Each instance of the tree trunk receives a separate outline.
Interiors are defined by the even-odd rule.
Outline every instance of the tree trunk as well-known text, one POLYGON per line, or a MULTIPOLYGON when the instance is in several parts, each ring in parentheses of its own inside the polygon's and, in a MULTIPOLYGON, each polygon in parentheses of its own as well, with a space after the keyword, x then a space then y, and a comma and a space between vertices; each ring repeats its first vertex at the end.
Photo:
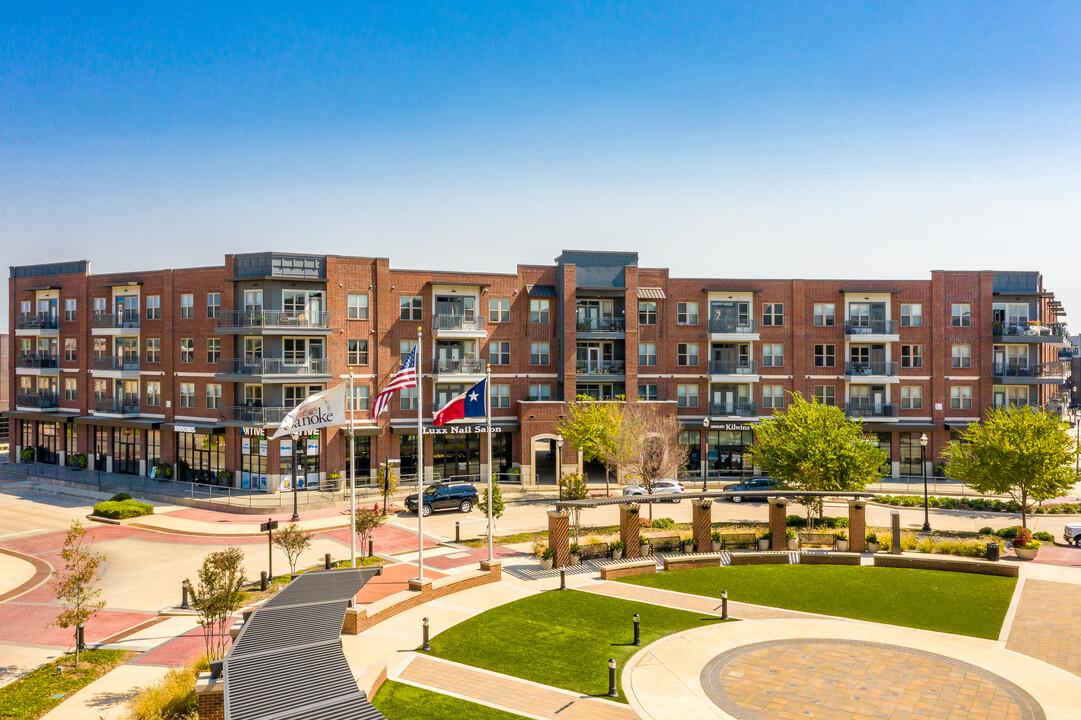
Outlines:
POLYGON ((1022 487, 1021 496, 1021 523, 1023 528, 1027 528, 1027 488, 1022 487))
POLYGON ((610 497, 610 469, 607 465, 605 466, 606 474, 605 478, 606 490, 606 497, 610 497))

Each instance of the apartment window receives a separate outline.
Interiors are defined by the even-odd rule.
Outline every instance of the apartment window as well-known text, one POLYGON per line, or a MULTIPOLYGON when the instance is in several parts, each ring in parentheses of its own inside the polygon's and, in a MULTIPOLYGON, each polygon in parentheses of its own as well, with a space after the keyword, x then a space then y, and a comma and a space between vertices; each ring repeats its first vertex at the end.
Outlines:
POLYGON ((252 407, 262 407, 263 401, 263 389, 261 385, 255 384, 249 384, 244 386, 244 394, 245 404, 252 407))
POLYGON ((551 389, 550 385, 544 384, 533 384, 529 386, 529 401, 551 401, 551 389))
POLYGON ((368 385, 359 385, 355 384, 352 388, 352 396, 348 398, 347 409, 358 411, 366 411, 369 409, 370 389, 368 385))
POLYGON ((108 393, 108 381, 104 380, 94 380, 93 392, 94 392, 94 400, 104 399, 108 393))
POLYGON ((694 408, 698 407, 698 386, 691 384, 681 384, 677 386, 677 407, 688 408, 694 408))
POLYGON ((951 393, 950 406, 952 410, 965 409, 972 409, 972 386, 953 386, 950 391, 951 393))
POLYGON ((763 397, 763 408, 783 409, 784 405, 784 387, 779 385, 767 385, 762 387, 763 397))
POLYGON ((490 399, 491 409, 501 408, 510 408, 510 385, 503 384, 491 385, 490 399))
POLYGON ((95 338, 93 341, 93 346, 92 350, 94 358, 99 358, 106 357, 108 353, 108 341, 104 338, 95 338))
POLYGON ((659 398, 658 385, 654 384, 638 384, 638 401, 657 401, 659 398))
POLYGON ((901 368, 922 368, 922 345, 901 345, 901 368))
POLYGON ((145 358, 147 363, 160 363, 160 338, 148 338, 146 341, 146 349, 145 358))
MULTIPOLYGON (((416 345, 416 340, 402 340, 399 345, 400 349, 400 364, 404 364, 415 347, 416 345)), ((419 366, 420 360, 418 357, 417 363, 419 366)))
POLYGON ((65 338, 64 343, 64 360, 70 362, 76 361, 77 357, 77 340, 73 338, 65 338))
POLYGON ((970 316, 971 312, 969 304, 951 304, 951 325, 954 327, 970 327, 970 316))
POLYGON ((656 301, 638 301, 639 325, 656 325, 657 321, 657 305, 656 301))
POLYGON ((256 316, 262 313, 263 303, 263 291, 260 289, 244 290, 244 313, 250 316, 256 316))
POLYGON ((951 347, 952 363, 952 368, 967 368, 971 367, 971 349, 969 345, 962 345, 956 344, 951 347))
POLYGON ((208 383, 206 387, 206 405, 207 409, 216 409, 221 408, 222 386, 219 384, 208 383))
POLYGON ((75 321, 77 317, 77 300, 70 297, 69 299, 65 299, 64 304, 65 309, 64 312, 66 321, 75 321))
POLYGON ((835 386, 820 385, 816 385, 813 392, 814 400, 820 404, 833 406, 836 405, 835 390, 835 386))
POLYGON ((221 347, 221 342, 220 338, 207 338, 207 362, 210 364, 216 364, 220 361, 221 347))
POLYGON ((146 392, 145 390, 146 405, 151 406, 161 406, 161 383, 157 381, 146 382, 146 392))
POLYGON ((180 383, 180 393, 179 406, 182 408, 194 408, 195 387, 193 383, 180 383))
POLYGON ((153 320, 160 319, 160 295, 150 295, 146 297, 146 318, 149 320, 153 320))
MULTIPOLYGON (((32 301, 20 301, 20 314, 24 316, 30 315, 32 311, 32 301)), ((28 425, 23 427, 30 427, 28 425)))
POLYGON ((698 325, 698 302, 679 302, 677 305, 677 325, 698 325))
POLYGON ((348 340, 348 365, 368 365, 368 341, 359 339, 348 340))
POLYGON ((64 399, 67 401, 77 401, 77 380, 74 378, 65 378, 64 383, 64 399))
POLYGON ((212 292, 207 294, 207 317, 212 319, 220 317, 220 292, 212 292))
POLYGON ((814 347, 814 367, 835 367, 835 346, 831 344, 816 344, 814 347))
POLYGON ((835 303, 816 303, 813 307, 813 324, 816 326, 835 326, 835 303))
POLYGON ((401 410, 409 410, 416 411, 418 402, 418 390, 415 386, 410 388, 403 388, 399 393, 400 402, 399 406, 401 410))
POLYGON ((531 351, 530 360, 532 365, 548 365, 550 360, 550 346, 549 342, 535 342, 531 344, 531 351))
POLYGON ((510 322, 510 299, 506 298, 490 298, 489 303, 489 322, 498 323, 503 323, 510 322))
POLYGON ((510 342, 506 341, 493 341, 489 343, 489 364, 494 365, 510 365, 510 342))
POLYGON ((901 392, 901 409, 922 409, 923 405, 922 400, 922 387, 916 386, 904 386, 900 388, 901 392))
POLYGON ((656 343, 639 343, 639 366, 657 366, 657 347, 656 343))
POLYGON ((549 322, 549 311, 550 305, 548 299, 530 299, 530 323, 545 323, 549 322))
POLYGON ((782 367, 784 364, 784 350, 782 344, 763 344, 762 349, 762 363, 764 367, 782 367))
POLYGON ((369 298, 367 294, 348 294, 348 319, 353 320, 369 320, 369 298))
POLYGON ((181 338, 180 343, 180 363, 193 363, 194 359, 194 344, 192 338, 181 338))
POLYGON ((193 294, 190 293, 180 294, 180 319, 192 319, 194 316, 193 294))
POLYGON ((922 304, 901 304, 901 327, 922 327, 922 304))
POLYGON ((783 303, 765 303, 763 307, 763 326, 783 326, 783 303))
POLYGON ((422 320, 422 298, 418 296, 402 296, 400 299, 400 319, 418 321, 422 320))
POLYGON ((699 357, 698 344, 694 343, 679 343, 677 346, 677 365, 682 366, 697 366, 699 363, 699 357))
MULTIPOLYGON (((108 313, 108 299, 103 297, 93 298, 93 311, 95 315, 99 315, 108 313)), ((25 303, 26 308, 25 312, 30 313, 30 303, 25 303)))

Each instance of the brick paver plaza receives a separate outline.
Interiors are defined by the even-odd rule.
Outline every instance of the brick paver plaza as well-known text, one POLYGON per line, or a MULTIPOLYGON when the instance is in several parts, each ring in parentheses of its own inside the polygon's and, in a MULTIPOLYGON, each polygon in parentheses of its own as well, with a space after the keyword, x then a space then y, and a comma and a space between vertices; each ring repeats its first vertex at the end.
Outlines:
POLYGON ((1039 659, 1081 676, 1081 610, 1078 605, 1081 594, 1081 586, 1071 584, 1039 580, 1027 579, 1022 590, 1021 599, 1006 644, 1007 648, 1039 659))

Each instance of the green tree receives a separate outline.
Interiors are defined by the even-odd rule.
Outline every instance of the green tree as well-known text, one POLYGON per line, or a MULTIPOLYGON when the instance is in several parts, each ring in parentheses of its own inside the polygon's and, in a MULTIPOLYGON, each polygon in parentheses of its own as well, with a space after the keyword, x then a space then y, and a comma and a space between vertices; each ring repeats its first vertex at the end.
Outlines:
POLYGON ((243 552, 238 547, 230 547, 225 550, 210 553, 205 557, 197 575, 196 583, 189 582, 192 606, 198 612, 198 622, 203 628, 204 640, 208 658, 215 659, 224 656, 228 633, 227 627, 233 615, 240 607, 246 596, 241 589, 244 583, 243 552))
POLYGON ((300 555, 311 546, 313 533, 305 530, 295 523, 289 523, 288 525, 273 531, 272 540, 273 544, 279 547, 284 553, 290 566, 290 574, 296 574, 296 565, 300 555))
POLYGON ((387 518, 373 509, 363 508, 358 508, 356 514, 354 526, 354 530, 360 537, 361 552, 363 555, 368 544, 368 539, 374 530, 383 524, 387 518))
MULTIPOLYGON (((656 480, 677 479, 679 471, 687 462, 688 448, 679 442, 680 426, 674 411, 655 404, 643 403, 631 403, 622 408, 618 435, 614 442, 618 452, 622 458, 627 477, 638 481, 652 496, 656 480)), ((653 502, 650 506, 650 520, 653 516, 653 502)))
POLYGON ((610 482, 611 470, 619 464, 618 440, 622 418, 618 404, 610 401, 598 401, 588 396, 580 395, 577 399, 568 403, 563 416, 556 426, 571 449, 582 453, 584 460, 588 462, 599 462, 604 465, 606 474, 606 495, 610 495, 610 482))
POLYGON ((105 560, 105 556, 92 550, 84 544, 86 531, 77 519, 69 528, 60 555, 65 565, 53 576, 51 588, 64 607, 52 624, 62 628, 75 627, 75 666, 78 667, 80 648, 78 640, 78 627, 84 625, 92 616, 105 607, 105 602, 100 599, 101 590, 95 587, 98 580, 98 570, 105 560))
MULTIPOLYGON (((561 493, 564 500, 583 500, 589 497, 588 485, 585 477, 578 473, 570 473, 563 476, 560 480, 560 484, 562 489, 561 493)), ((576 507, 572 508, 574 538, 577 543, 579 538, 580 520, 581 508, 576 507)))
MULTIPOLYGON (((756 429, 756 441, 750 453, 751 461, 786 488, 808 491, 852 492, 864 490, 867 484, 879 478, 886 457, 875 441, 863 433, 862 422, 848 419, 841 408, 807 401, 798 393, 792 393, 790 407, 761 422, 756 429)), ((812 526, 815 514, 821 517, 822 499, 814 498, 800 501, 807 507, 809 520, 812 526)))
MULTIPOLYGON (((500 485, 493 474, 492 483, 492 526, 488 528, 489 533, 494 534, 495 530, 494 523, 504 514, 505 506, 500 485)), ((487 517, 488 509, 488 487, 484 486, 481 498, 477 506, 487 517)))
POLYGON ((978 492, 1010 494, 1021 506, 1022 527, 1027 527, 1027 508, 1029 501, 1041 501, 1055 498, 1068 492, 1077 479, 1073 464, 1077 452, 1072 439, 1059 418, 1029 406, 1021 407, 1010 406, 989 411, 983 423, 969 425, 958 441, 951 442, 945 452, 946 471, 953 479, 962 481, 978 492))

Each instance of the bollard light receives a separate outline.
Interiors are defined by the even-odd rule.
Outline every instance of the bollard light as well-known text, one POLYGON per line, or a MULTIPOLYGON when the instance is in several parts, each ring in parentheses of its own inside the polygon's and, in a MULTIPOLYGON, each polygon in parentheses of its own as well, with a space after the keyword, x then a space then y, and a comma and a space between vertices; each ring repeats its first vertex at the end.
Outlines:
POLYGON ((186 578, 182 582, 182 600, 180 608, 185 610, 189 609, 189 601, 188 597, 189 593, 189 582, 186 578))
POLYGON ((327 552, 329 553, 325 553, 324 562, 326 571, 331 569, 331 553, 327 552))
POLYGON ((637 647, 641 647, 640 630, 640 617, 638 613, 633 614, 633 645, 637 647))
POLYGON ((722 591, 721 597, 722 603, 721 607, 722 609, 722 614, 721 616, 722 620, 726 620, 729 618, 728 613, 728 600, 727 591, 722 591))
POLYGON ((374 541, 372 537, 369 537, 368 542, 368 556, 369 558, 374 556, 374 541))
POLYGON ((460 522, 456 520, 455 525, 455 543, 460 543, 460 522))
POLYGON ((561 566, 559 570, 560 574, 560 590, 566 590, 565 567, 561 566))
POLYGON ((266 591, 268 587, 268 575, 267 571, 261 571, 260 580, 260 591, 266 591))
POLYGON ((608 696, 613 698, 618 697, 616 686, 616 662, 614 658, 610 658, 608 662, 609 676, 609 685, 608 696))
POLYGON ((429 620, 426 616, 422 620, 423 638, 422 651, 431 651, 429 640, 429 620))

